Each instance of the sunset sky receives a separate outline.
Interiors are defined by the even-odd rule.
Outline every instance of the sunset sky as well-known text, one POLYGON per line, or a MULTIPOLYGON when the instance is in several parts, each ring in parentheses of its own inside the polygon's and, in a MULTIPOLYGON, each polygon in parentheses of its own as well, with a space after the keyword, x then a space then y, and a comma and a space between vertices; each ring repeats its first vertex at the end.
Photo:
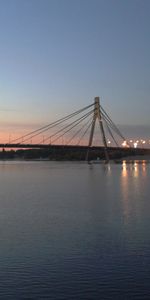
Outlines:
POLYGON ((91 103, 95 96, 100 96, 102 104, 117 125, 130 137, 131 135, 150 138, 150 31, 150 0, 144 0, 25 0, 0 0, 0 115, 1 141, 5 136, 8 141, 9 135, 15 136, 36 128, 57 119, 91 103))

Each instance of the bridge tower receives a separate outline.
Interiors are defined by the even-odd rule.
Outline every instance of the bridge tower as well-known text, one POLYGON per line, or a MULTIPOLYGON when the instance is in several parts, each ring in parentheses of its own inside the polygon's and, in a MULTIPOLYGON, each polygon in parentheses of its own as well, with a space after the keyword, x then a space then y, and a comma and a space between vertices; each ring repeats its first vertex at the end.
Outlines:
POLYGON ((88 161, 90 146, 91 148, 92 144, 94 132, 96 121, 98 120, 102 137, 104 149, 105 156, 106 162, 107 163, 109 162, 109 158, 107 146, 107 143, 105 135, 101 113, 100 101, 99 97, 95 97, 94 102, 94 111, 92 124, 91 129, 89 140, 88 149, 86 159, 88 161))

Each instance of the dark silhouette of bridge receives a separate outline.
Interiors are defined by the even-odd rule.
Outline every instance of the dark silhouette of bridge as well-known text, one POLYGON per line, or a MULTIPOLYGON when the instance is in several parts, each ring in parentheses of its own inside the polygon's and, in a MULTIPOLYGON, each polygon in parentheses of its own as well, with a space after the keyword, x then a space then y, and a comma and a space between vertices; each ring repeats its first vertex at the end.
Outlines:
POLYGON ((57 120, 28 133, 16 138, 12 140, 8 143, 1 143, 0 148, 19 149, 51 149, 60 150, 64 149, 67 151, 71 150, 82 151, 86 152, 86 160, 89 160, 89 155, 91 150, 94 151, 103 151, 106 162, 110 161, 109 160, 110 154, 113 150, 116 151, 125 151, 125 149, 121 147, 122 143, 126 149, 131 148, 127 142, 125 138, 108 114, 101 105, 100 102, 99 97, 96 97, 93 103, 70 114, 57 120), (99 129, 99 133, 96 134, 96 137, 100 139, 100 145, 93 145, 94 131, 99 129), (37 142, 31 142, 31 140, 38 140, 44 134, 43 139, 37 142), (98 127, 96 130, 96 125, 98 127))

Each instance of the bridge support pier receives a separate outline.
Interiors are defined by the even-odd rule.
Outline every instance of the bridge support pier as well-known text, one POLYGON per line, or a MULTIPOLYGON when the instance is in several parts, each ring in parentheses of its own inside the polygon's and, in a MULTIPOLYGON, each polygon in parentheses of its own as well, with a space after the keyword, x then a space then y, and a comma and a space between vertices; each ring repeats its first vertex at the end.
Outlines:
POLYGON ((89 140, 88 148, 86 158, 87 162, 89 159, 89 152, 90 148, 92 145, 94 132, 96 121, 97 120, 98 120, 102 137, 104 148, 104 150, 106 162, 107 163, 109 162, 109 158, 107 146, 107 143, 105 135, 101 113, 100 105, 100 101, 99 97, 95 97, 94 102, 94 112, 92 124, 91 129, 89 140))

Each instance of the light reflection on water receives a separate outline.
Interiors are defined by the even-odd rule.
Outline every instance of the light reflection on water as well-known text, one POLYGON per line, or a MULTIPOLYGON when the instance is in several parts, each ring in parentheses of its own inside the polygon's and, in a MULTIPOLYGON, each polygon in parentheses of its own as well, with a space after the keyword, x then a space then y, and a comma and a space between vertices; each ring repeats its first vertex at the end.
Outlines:
POLYGON ((150 247, 150 238, 149 234, 150 222, 149 179, 150 167, 146 162, 129 164, 124 161, 122 165, 89 165, 82 163, 30 162, 0 162, 0 259, 0 299, 63 299, 67 300, 74 299, 150 299, 149 285, 150 259, 149 251, 150 247))
POLYGON ((120 181, 121 179, 121 185, 122 197, 121 197, 123 205, 123 211, 124 217, 128 223, 128 218, 133 216, 132 215, 139 217, 140 217, 140 212, 139 201, 137 201, 140 196, 142 189, 141 185, 141 181, 143 181, 147 174, 146 163, 145 161, 139 164, 135 162, 131 164, 126 163, 126 161, 123 161, 122 167, 122 171, 120 181), (134 198, 133 196, 134 193, 134 198))

